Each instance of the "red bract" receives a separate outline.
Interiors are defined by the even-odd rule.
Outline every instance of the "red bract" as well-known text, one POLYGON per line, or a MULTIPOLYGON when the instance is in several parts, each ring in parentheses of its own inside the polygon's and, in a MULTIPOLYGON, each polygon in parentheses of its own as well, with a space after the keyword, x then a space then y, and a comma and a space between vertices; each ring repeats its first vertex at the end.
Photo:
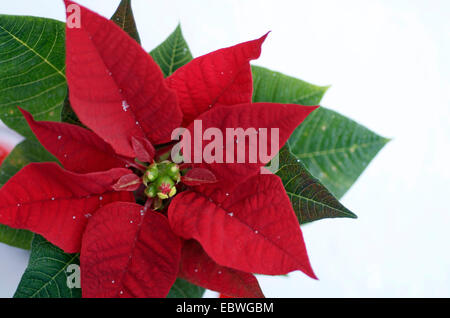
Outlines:
MULTIPOLYGON (((272 174, 260 175, 260 169, 267 163, 259 159, 252 163, 190 163, 179 166, 167 160, 166 154, 174 143, 169 144, 172 131, 183 124, 192 133, 195 119, 202 120, 202 131, 214 127, 225 133, 227 128, 279 129, 279 141, 276 150, 283 146, 291 133, 315 108, 297 105, 264 103, 251 104, 252 80, 249 61, 258 57, 265 37, 217 51, 193 60, 165 80, 157 64, 142 48, 114 23, 81 6, 81 28, 66 28, 67 49, 66 70, 72 107, 80 119, 90 130, 66 123, 36 122, 29 113, 22 111, 31 128, 44 147, 59 159, 64 169, 53 163, 33 163, 21 170, 0 189, 0 222, 16 228, 27 229, 38 233, 68 253, 81 252, 82 293, 84 297, 165 297, 177 277, 233 297, 264 297, 253 273, 277 275, 299 270, 314 278, 299 225, 280 179, 272 174)), ((194 146, 204 150, 209 144, 204 141, 194 146)), ((65 0, 66 7, 75 3, 65 0)), ((270 150, 272 141, 266 140, 270 150)))
POLYGON ((0 165, 7 156, 9 154, 10 150, 5 147, 5 146, 0 144, 0 165))
POLYGON ((219 264, 242 271, 270 275, 276 275, 285 274, 294 270, 301 270, 310 276, 315 277, 309 264, 300 229, 287 195, 279 178, 274 175, 256 175, 236 187, 234 191, 230 193, 224 201, 217 200, 215 195, 209 196, 193 191, 186 191, 175 198, 169 208, 169 220, 175 233, 186 239, 194 239, 200 242, 208 255, 219 264))
POLYGON ((181 240, 172 232, 166 218, 161 214, 151 211, 145 212, 143 207, 134 203, 116 202, 100 209, 91 219, 84 234, 81 255, 81 263, 84 270, 82 280, 82 289, 84 297, 161 297, 166 295, 177 276, 180 259, 181 240))
POLYGON ((114 201, 134 201, 132 195, 128 192, 117 192, 113 190, 113 186, 121 176, 130 172, 126 169, 117 168, 104 172, 97 172, 86 174, 77 174, 64 170, 54 163, 31 163, 21 170, 0 189, 0 223, 16 228, 25 228, 42 235, 68 253, 74 253, 80 250, 82 234, 90 216, 100 207, 114 201))

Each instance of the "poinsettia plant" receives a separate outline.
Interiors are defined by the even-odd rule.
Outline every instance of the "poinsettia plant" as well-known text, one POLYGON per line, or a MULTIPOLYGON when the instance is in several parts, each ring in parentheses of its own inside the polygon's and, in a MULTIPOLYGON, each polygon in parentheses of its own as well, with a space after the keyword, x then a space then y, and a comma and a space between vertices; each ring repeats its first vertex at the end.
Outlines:
POLYGON ((299 225, 325 218, 356 217, 338 201, 387 140, 337 113, 318 105, 326 89, 259 67, 251 66, 250 61, 258 58, 267 35, 193 59, 179 26, 165 42, 149 53, 141 47, 129 0, 123 0, 111 21, 74 2, 66 0, 67 24, 49 19, 15 16, 0 16, 0 46, 4 48, 0 55, 0 119, 25 137, 6 159, 0 170, 0 241, 20 248, 31 248, 30 263, 14 296, 21 297, 200 297, 206 288, 234 297, 264 297, 254 274, 283 275, 298 270, 315 279, 299 225), (229 154, 229 141, 217 144, 217 136, 227 135, 230 130, 254 131, 260 145, 274 150, 264 158, 240 158, 239 149, 251 153, 253 144, 233 135, 231 144, 238 152, 229 154), (209 153, 215 160, 199 160, 199 154, 209 153), (72 281, 79 265, 80 286, 72 281), (178 130, 182 148, 173 135, 178 130))

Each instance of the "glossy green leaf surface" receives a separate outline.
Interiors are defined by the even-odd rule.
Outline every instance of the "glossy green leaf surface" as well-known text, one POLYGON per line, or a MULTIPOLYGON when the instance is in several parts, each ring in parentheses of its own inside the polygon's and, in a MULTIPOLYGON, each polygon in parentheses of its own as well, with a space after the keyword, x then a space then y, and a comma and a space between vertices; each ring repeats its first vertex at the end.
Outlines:
POLYGON ((309 173, 300 160, 295 158, 290 152, 286 145, 279 151, 279 168, 276 174, 281 178, 286 191, 290 199, 295 212, 300 224, 314 221, 325 218, 337 218, 341 217, 356 218, 356 215, 343 206, 320 182, 309 173))
POLYGON ((288 142, 291 152, 304 163, 308 170, 324 184, 337 198, 341 198, 363 172, 370 162, 389 140, 382 137, 356 122, 329 109, 322 107, 312 113, 294 132, 288 142))
POLYGON ((204 295, 205 289, 203 288, 190 283, 182 279, 178 278, 172 287, 167 297, 168 298, 200 298, 204 295))
POLYGON ((290 103, 311 106, 319 104, 328 87, 317 86, 295 78, 258 66, 252 66, 253 81, 254 85, 253 98, 254 102, 290 103))
POLYGON ((19 106, 27 110, 38 120, 58 121, 67 90, 65 72, 65 42, 64 23, 50 19, 20 16, 0 15, 0 119, 8 126, 24 136, 32 136, 31 131, 17 108, 19 106))
POLYGON ((18 298, 81 298, 81 288, 75 288, 75 283, 78 278, 71 275, 77 275, 74 269, 79 266, 79 254, 67 254, 57 247, 47 241, 39 235, 35 235, 33 240, 30 258, 28 266, 13 297, 18 298))
POLYGON ((189 62, 193 59, 192 55, 182 33, 181 27, 182 26, 178 25, 174 32, 160 45, 150 52, 150 54, 158 65, 159 65, 165 77, 169 76, 179 68, 189 62))

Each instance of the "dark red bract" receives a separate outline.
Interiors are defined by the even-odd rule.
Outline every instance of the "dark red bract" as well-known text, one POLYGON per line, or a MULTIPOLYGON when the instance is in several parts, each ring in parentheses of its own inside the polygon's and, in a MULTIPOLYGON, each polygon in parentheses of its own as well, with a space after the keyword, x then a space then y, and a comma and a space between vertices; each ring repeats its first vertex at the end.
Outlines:
MULTIPOLYGON (((153 161, 158 162, 161 146, 166 147, 175 128, 183 126, 192 132, 194 119, 202 120, 204 130, 214 126, 224 132, 228 128, 279 128, 279 147, 283 146, 292 132, 315 108, 291 104, 252 103, 252 76, 249 62, 260 56, 262 44, 266 37, 225 48, 195 59, 166 79, 150 55, 114 23, 81 6, 82 28, 66 28, 66 71, 72 107, 87 129, 66 123, 36 122, 28 112, 22 111, 31 128, 44 147, 59 159, 64 169, 53 163, 33 163, 22 169, 0 189, 0 223, 38 233, 68 253, 81 252, 82 293, 84 297, 165 297, 178 276, 203 287, 236 297, 264 297, 253 274, 280 275, 299 270, 314 278, 299 225, 281 180, 273 174, 259 174, 265 162, 245 163, 193 163, 182 177, 175 196, 171 179, 160 185, 164 199, 142 201, 142 173, 153 161)), ((65 0, 67 6, 75 3, 65 0)))

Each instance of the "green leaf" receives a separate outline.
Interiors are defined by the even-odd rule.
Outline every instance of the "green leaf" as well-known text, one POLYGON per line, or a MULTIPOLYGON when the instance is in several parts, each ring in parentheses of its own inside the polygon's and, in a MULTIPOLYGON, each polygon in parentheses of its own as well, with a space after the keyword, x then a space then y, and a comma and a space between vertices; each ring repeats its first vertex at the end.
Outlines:
POLYGON ((10 227, 0 224, 0 242, 16 247, 28 250, 31 248, 31 242, 33 238, 33 233, 26 230, 22 230, 14 229, 10 227))
POLYGON ((299 160, 294 157, 290 152, 286 145, 279 151, 279 168, 276 173, 281 179, 291 202, 300 224, 314 221, 325 218, 338 218, 342 217, 353 218, 357 216, 343 206, 317 179, 312 176, 299 160))
POLYGON ((253 81, 254 85, 253 98, 253 102, 263 102, 286 103, 298 104, 310 106, 317 105, 319 104, 328 87, 317 86, 295 78, 258 66, 252 66, 253 81))
POLYGON ((141 43, 139 35, 137 29, 132 9, 131 4, 131 0, 122 0, 119 5, 116 11, 111 19, 113 21, 126 32, 134 39, 140 44, 141 43))
POLYGON ((24 140, 16 146, 6 158, 0 167, 0 187, 4 184, 14 175, 21 169, 28 164, 32 162, 41 162, 56 161, 56 158, 49 153, 41 144, 36 141, 32 140, 24 140))
POLYGON ((69 99, 69 94, 68 92, 61 112, 61 121, 64 122, 71 124, 80 126, 86 128, 81 122, 72 108, 69 99))
POLYGON ((389 140, 380 136, 354 121, 331 110, 321 107, 313 112, 294 132, 288 142, 291 152, 305 164, 306 168, 326 186, 337 198, 341 198, 357 179, 375 156, 389 140))
POLYGON ((174 32, 160 45, 150 52, 150 54, 158 65, 159 65, 163 73, 166 77, 169 76, 179 68, 189 62, 193 59, 192 55, 182 33, 181 27, 182 26, 178 25, 174 32))
MULTIPOLYGON (((25 166, 31 162, 52 161, 56 161, 56 159, 50 154, 36 141, 25 140, 17 145, 4 161, 0 167, 0 186, 2 186, 16 173, 25 166)), ((31 232, 24 230, 17 230, 0 224, 0 241, 9 245, 25 249, 30 249, 33 236, 31 232)))
POLYGON ((167 297, 168 298, 200 298, 204 295, 205 289, 201 287, 192 284, 182 279, 177 279, 175 283, 169 293, 167 297))
POLYGON ((0 119, 8 126, 24 136, 34 136, 17 108, 19 106, 27 110, 38 120, 56 121, 60 119, 60 112, 67 92, 66 78, 64 73, 65 65, 65 31, 64 23, 55 20, 33 17, 0 15, 0 119))
POLYGON ((81 298, 81 288, 68 288, 68 278, 72 274, 68 269, 68 265, 75 265, 79 266, 79 254, 67 254, 38 235, 35 235, 33 240, 30 258, 28 266, 13 297, 18 298, 81 298))

